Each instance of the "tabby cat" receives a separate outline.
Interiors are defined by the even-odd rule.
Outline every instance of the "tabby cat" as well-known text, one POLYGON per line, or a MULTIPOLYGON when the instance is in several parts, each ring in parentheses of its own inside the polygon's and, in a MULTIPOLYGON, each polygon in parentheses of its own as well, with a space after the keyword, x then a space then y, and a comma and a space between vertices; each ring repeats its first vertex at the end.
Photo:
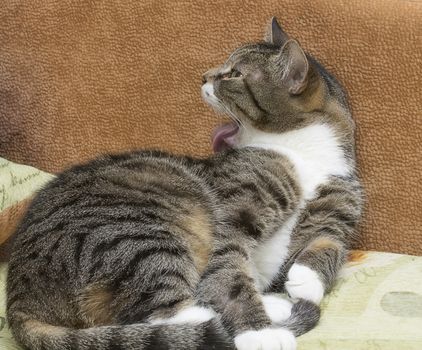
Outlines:
POLYGON ((295 337, 311 329, 318 321, 320 300, 330 288, 346 258, 347 250, 356 238, 355 229, 361 214, 362 190, 355 171, 354 126, 344 92, 337 80, 285 33, 273 18, 265 42, 245 45, 234 51, 222 66, 205 73, 202 93, 207 103, 231 116, 233 122, 222 126, 214 133, 213 144, 216 154, 205 159, 176 156, 156 151, 144 151, 105 156, 65 171, 40 191, 18 229, 9 268, 7 287, 7 314, 14 337, 26 348, 36 350, 211 349, 268 350, 297 348, 295 337), (288 292, 290 299, 277 293, 288 292))

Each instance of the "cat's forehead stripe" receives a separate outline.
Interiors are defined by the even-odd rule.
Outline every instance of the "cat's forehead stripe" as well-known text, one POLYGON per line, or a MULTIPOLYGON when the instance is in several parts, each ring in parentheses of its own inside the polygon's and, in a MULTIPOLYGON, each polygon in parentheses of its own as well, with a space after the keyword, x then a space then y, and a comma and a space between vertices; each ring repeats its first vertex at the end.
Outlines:
POLYGON ((257 44, 246 44, 243 46, 234 51, 228 58, 226 62, 234 61, 240 57, 251 54, 272 54, 276 52, 277 52, 278 48, 275 46, 270 44, 264 43, 261 43, 257 44))

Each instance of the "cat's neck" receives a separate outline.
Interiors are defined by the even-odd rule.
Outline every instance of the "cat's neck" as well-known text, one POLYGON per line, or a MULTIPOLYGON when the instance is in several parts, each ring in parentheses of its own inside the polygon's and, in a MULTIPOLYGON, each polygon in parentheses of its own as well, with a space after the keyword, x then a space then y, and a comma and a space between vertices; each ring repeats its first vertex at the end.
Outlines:
POLYGON ((295 167, 298 175, 299 181, 302 186, 304 198, 309 199, 314 197, 318 186, 327 182, 330 176, 347 176, 352 170, 353 166, 346 156, 341 143, 331 127, 326 124, 313 124, 299 129, 286 132, 281 134, 269 133, 253 129, 243 130, 238 147, 255 147, 275 151, 283 155, 288 157, 295 167))

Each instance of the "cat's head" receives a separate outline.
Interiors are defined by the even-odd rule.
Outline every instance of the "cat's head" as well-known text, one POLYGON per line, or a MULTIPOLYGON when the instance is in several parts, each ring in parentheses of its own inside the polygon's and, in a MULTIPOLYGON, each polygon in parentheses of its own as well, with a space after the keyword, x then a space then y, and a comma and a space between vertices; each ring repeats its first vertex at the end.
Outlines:
POLYGON ((290 38, 281 28, 274 17, 263 42, 244 45, 234 51, 224 64, 205 73, 203 77, 202 95, 207 103, 232 118, 233 122, 216 129, 213 139, 213 147, 215 151, 240 144, 255 131, 270 133, 282 133, 309 125, 316 122, 331 123, 353 132, 353 122, 350 116, 344 91, 336 79, 325 70, 317 61, 304 51, 296 40, 290 38))

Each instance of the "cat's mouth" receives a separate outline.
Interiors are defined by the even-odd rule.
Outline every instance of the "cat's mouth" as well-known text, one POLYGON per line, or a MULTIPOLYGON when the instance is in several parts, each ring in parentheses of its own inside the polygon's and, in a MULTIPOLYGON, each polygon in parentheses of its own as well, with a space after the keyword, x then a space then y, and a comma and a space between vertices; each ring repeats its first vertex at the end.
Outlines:
POLYGON ((239 126, 235 122, 231 122, 220 126, 215 129, 212 135, 212 145, 214 152, 219 152, 232 147, 236 144, 237 140, 236 136, 239 130, 239 126))

